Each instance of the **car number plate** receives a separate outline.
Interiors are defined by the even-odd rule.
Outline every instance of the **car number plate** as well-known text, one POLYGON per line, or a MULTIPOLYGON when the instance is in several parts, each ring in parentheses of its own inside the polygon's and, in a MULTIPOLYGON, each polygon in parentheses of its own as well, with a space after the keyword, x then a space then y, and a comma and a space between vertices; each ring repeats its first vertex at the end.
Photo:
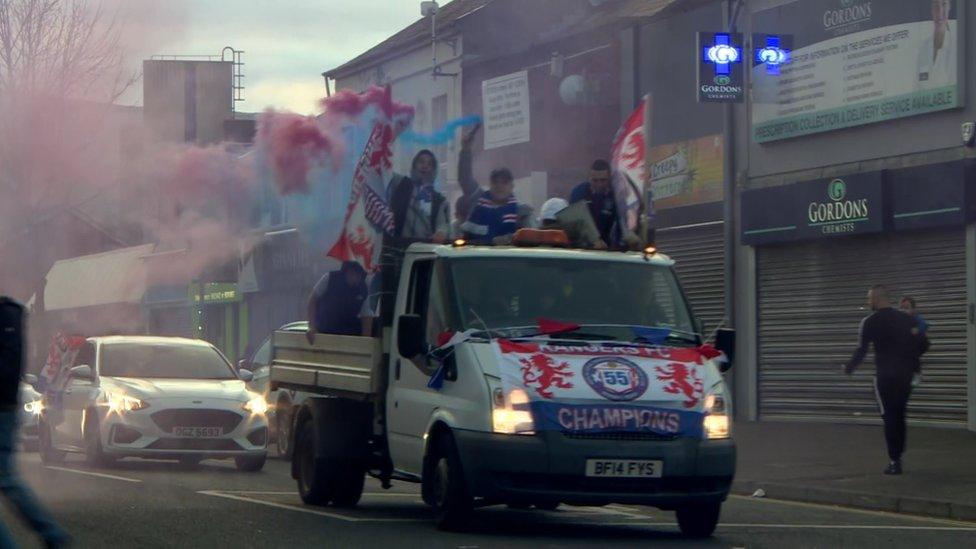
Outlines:
POLYGON ((604 459, 588 459, 586 463, 586 477, 619 478, 661 478, 663 471, 663 462, 659 460, 626 460, 604 459))
POLYGON ((223 429, 220 427, 186 427, 176 426, 178 427, 173 427, 172 432, 174 436, 190 438, 213 438, 223 436, 223 429))

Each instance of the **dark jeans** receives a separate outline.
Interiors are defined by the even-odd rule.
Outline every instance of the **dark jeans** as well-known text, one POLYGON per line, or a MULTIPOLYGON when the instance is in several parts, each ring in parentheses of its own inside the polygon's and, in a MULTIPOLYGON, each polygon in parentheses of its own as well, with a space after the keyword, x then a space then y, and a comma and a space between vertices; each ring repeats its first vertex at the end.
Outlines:
POLYGON ((906 418, 907 406, 912 388, 911 384, 912 376, 886 376, 875 378, 875 386, 884 424, 884 429, 889 457, 892 461, 899 461, 905 450, 907 433, 906 418))
MULTIPOLYGON (((49 544, 56 544, 66 540, 67 536, 37 499, 32 491, 14 471, 14 447, 17 430, 17 412, 0 412, 0 490, 8 501, 42 538, 49 544)), ((0 547, 10 548, 18 546, 8 529, 0 522, 0 547)))

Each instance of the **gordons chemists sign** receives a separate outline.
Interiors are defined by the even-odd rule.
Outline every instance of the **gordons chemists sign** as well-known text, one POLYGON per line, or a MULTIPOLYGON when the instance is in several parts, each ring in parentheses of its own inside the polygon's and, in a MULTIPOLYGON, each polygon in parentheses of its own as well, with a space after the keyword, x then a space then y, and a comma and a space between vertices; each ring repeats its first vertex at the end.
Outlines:
POLYGON ((754 14, 753 25, 756 32, 776 32, 792 34, 794 42, 791 62, 783 67, 778 75, 769 74, 761 65, 753 69, 752 104, 753 139, 760 143, 834 130, 960 107, 964 105, 965 9, 969 9, 965 0, 798 0, 754 14))
POLYGON ((881 171, 799 183, 778 187, 749 190, 742 194, 742 206, 743 242, 750 245, 806 239, 825 238, 882 231, 884 226, 883 213, 881 171))

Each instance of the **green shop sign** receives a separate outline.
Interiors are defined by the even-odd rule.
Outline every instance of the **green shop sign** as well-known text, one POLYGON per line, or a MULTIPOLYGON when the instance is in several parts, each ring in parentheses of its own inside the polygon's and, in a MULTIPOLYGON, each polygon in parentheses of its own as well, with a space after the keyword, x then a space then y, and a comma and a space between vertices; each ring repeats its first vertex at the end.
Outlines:
POLYGON ((202 293, 199 284, 190 284, 188 287, 188 298, 195 304, 199 304, 201 300, 201 293, 204 305, 213 304, 238 302, 242 299, 236 283, 203 283, 202 293))

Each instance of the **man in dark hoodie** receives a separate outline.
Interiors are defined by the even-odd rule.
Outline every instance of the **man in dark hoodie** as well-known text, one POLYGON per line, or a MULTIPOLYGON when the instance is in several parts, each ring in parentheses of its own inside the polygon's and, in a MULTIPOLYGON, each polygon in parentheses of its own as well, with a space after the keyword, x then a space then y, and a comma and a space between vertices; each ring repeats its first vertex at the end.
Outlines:
MULTIPOLYGON (((18 395, 25 351, 24 339, 25 311, 20 304, 0 294, 0 490, 5 498, 17 509, 19 513, 44 540, 46 547, 62 547, 68 544, 69 536, 60 528, 17 474, 14 468, 14 445, 16 438, 19 401, 18 395)), ((0 521, 0 547, 17 547, 16 542, 5 526, 0 521)))
POLYGON ((368 291, 365 270, 355 261, 345 261, 339 270, 325 274, 315 286, 307 302, 308 327, 307 338, 311 344, 316 333, 354 336, 369 335, 366 327, 367 317, 371 321, 375 315, 365 309, 368 291))
POLYGON ((444 243, 450 237, 451 225, 446 198, 433 188, 438 172, 438 163, 436 157, 430 150, 425 149, 418 152, 413 159, 410 176, 395 175, 390 182, 388 191, 390 204, 394 215, 394 236, 399 237, 444 243))

